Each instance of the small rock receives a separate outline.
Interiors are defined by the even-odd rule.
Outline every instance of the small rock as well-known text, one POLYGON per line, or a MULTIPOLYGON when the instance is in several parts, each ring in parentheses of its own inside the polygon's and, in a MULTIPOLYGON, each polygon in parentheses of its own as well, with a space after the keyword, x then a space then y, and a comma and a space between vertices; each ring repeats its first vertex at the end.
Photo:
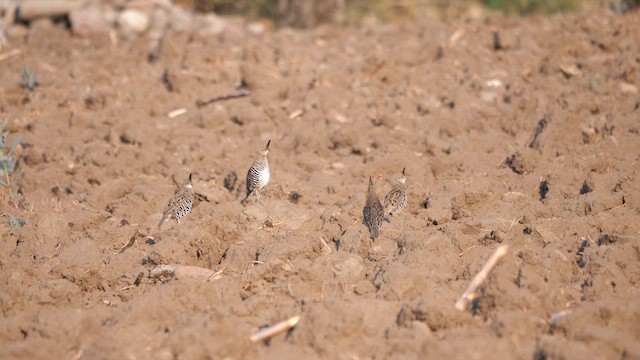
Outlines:
POLYGON ((495 87, 500 87, 504 84, 498 79, 492 79, 486 81, 485 84, 486 87, 492 87, 497 88, 495 87))
POLYGON ((420 106, 430 109, 437 109, 441 107, 442 107, 442 102, 432 95, 428 95, 422 102, 421 100, 420 106))
POLYGON ((259 35, 263 34, 266 30, 266 28, 264 24, 259 22, 253 22, 249 24, 248 23, 247 28, 248 32, 254 35, 259 35))
POLYGON ((87 8, 73 9, 69 15, 69 19, 73 33, 80 36, 89 36, 89 35, 105 33, 109 31, 109 25, 106 19, 104 18, 103 13, 99 8, 93 7, 87 8))
POLYGON ((638 93, 638 89, 635 85, 624 82, 623 82, 619 84, 619 88, 622 93, 627 94, 634 94, 638 93))
POLYGON ((368 255, 368 259, 372 261, 379 261, 386 257, 387 255, 386 251, 380 246, 374 246, 370 249, 369 250, 368 255))
POLYGON ((143 33, 149 28, 150 23, 150 19, 149 15, 142 11, 133 9, 126 9, 119 14, 118 19, 118 23, 122 31, 126 36, 130 36, 134 37, 143 33))
POLYGON ((198 33, 204 36, 218 35, 223 33, 226 27, 226 21, 222 18, 214 14, 207 14, 207 15, 196 18, 197 29, 198 27, 198 33))
POLYGON ((600 137, 600 133, 598 129, 596 128, 590 127, 588 128, 583 128, 582 131, 583 139, 583 143, 587 144, 596 142, 600 137))
POLYGON ((169 278, 174 276, 175 275, 175 271, 173 266, 169 265, 159 265, 152 269, 149 273, 149 277, 152 278, 169 278))
POLYGON ((568 62, 564 62, 559 65, 559 67, 562 73, 568 78, 574 76, 578 76, 582 75, 582 72, 575 63, 568 62))

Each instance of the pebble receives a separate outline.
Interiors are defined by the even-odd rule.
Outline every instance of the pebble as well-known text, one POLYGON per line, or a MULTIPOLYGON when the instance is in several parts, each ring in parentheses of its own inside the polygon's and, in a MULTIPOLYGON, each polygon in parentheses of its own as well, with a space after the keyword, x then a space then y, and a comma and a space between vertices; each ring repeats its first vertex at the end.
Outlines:
POLYGON ((638 89, 635 85, 624 82, 621 82, 619 86, 620 91, 625 94, 634 94, 638 93, 638 89))
POLYGON ((386 257, 387 257, 387 252, 380 246, 373 246, 368 252, 368 259, 372 261, 379 261, 386 257))
POLYGON ((140 10, 132 9, 126 9, 119 14, 118 19, 118 23, 121 29, 125 36, 134 37, 139 35, 145 32, 149 28, 150 22, 150 16, 146 13, 140 10))

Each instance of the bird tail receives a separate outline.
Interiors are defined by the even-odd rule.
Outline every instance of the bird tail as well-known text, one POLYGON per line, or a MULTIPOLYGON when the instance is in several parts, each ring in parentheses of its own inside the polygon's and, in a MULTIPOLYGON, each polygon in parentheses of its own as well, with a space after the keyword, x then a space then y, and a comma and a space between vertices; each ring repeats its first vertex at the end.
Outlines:
POLYGON ((379 228, 376 226, 372 226, 371 229, 371 237, 374 241, 375 240, 378 238, 379 234, 379 228))
POLYGON ((158 229, 159 231, 162 224, 163 224, 167 217, 164 213, 158 225, 158 229))

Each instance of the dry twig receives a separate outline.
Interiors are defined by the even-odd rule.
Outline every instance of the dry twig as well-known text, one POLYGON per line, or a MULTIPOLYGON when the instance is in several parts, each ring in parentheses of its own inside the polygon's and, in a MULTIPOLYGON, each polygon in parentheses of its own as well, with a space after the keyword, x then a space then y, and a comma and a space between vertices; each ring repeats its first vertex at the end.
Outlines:
POLYGON ((323 251, 325 255, 326 255, 332 252, 332 250, 328 244, 324 239, 323 237, 320 237, 320 240, 323 246, 323 251))
POLYGON ((477 246, 475 244, 471 246, 459 254, 459 257, 461 257, 465 254, 477 246))
POLYGON ((225 269, 225 267, 223 267, 211 275, 207 280, 209 282, 213 282, 218 280, 223 277, 225 269))
POLYGON ((197 100, 195 105, 199 108, 210 104, 215 102, 220 101, 238 98, 244 97, 250 95, 250 91, 243 89, 242 89, 238 91, 237 92, 225 95, 214 97, 207 100, 197 100))
POLYGON ((278 334, 288 330, 294 327, 300 320, 300 316, 299 315, 290 318, 286 320, 280 322, 274 325, 258 331, 250 336, 250 340, 253 342, 257 342, 265 340, 270 338, 278 334))
POLYGON ((454 306, 460 311, 465 311, 477 295, 476 291, 483 283, 486 280, 490 273, 495 267, 500 259, 506 255, 509 249, 509 245, 503 245, 498 247, 494 253, 485 264, 479 273, 474 277, 466 291, 462 294, 454 306))
POLYGON ((185 108, 179 108, 168 113, 167 116, 170 118, 174 118, 183 115, 187 113, 187 109, 185 108))

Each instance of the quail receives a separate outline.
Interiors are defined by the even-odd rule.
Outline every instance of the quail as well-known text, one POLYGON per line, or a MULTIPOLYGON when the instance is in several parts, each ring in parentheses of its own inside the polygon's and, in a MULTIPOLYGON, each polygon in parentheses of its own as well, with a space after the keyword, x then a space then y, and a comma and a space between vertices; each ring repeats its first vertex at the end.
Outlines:
POLYGON ((398 180, 397 184, 393 187, 385 197, 384 202, 384 209, 385 215, 393 216, 397 216, 402 210, 406 208, 408 202, 408 198, 406 184, 405 168, 403 168, 401 175, 398 176, 398 180))
POLYGON ((373 179, 369 176, 369 182, 368 189, 367 198, 365 206, 363 210, 363 216, 364 224, 368 227, 371 234, 371 237, 374 241, 379 235, 379 229, 383 222, 384 218, 384 209, 376 193, 375 187, 373 183, 373 179))
POLYGON ((259 191, 265 187, 269 183, 270 177, 270 171, 267 156, 269 152, 269 146, 271 141, 269 140, 266 145, 265 148, 261 149, 259 154, 252 165, 249 169, 246 178, 246 197, 241 201, 244 203, 252 193, 255 193, 257 202, 260 202, 259 197, 259 191))
POLYGON ((192 174, 190 174, 188 180, 180 186, 172 198, 168 202, 163 212, 163 215, 158 225, 158 230, 166 219, 176 219, 178 223, 180 223, 180 219, 188 214, 192 211, 195 196, 192 183, 192 174))

